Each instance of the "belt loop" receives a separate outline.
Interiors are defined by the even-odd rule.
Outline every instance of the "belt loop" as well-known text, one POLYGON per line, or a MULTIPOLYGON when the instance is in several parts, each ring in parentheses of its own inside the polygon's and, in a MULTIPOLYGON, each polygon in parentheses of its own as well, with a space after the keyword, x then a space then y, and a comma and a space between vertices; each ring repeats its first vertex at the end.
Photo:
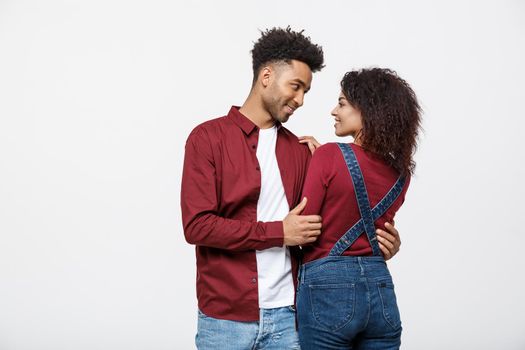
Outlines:
POLYGON ((360 257, 359 255, 357 260, 360 268, 360 272, 363 277, 365 273, 364 269, 363 262, 361 255, 360 257))

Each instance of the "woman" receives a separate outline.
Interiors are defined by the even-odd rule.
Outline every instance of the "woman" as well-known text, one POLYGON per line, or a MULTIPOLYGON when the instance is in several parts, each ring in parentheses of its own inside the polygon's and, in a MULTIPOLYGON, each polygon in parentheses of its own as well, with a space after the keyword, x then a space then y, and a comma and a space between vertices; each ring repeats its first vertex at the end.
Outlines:
POLYGON ((331 113, 335 118, 335 132, 337 136, 353 136, 354 142, 350 144, 327 143, 314 151, 302 195, 308 199, 303 215, 318 214, 324 219, 322 233, 317 242, 303 248, 303 264, 300 270, 297 299, 298 330, 302 349, 399 349, 402 328, 392 280, 378 244, 375 231, 393 220, 395 214, 403 202, 415 164, 412 158, 420 125, 420 107, 413 91, 408 84, 391 70, 375 68, 348 72, 342 80, 338 104, 331 113))

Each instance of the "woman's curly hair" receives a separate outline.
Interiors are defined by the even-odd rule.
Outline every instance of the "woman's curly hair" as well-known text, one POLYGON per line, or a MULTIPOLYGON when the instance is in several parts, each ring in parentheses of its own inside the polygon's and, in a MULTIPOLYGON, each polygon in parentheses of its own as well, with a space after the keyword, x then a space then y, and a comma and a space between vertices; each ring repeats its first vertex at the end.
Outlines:
POLYGON ((417 139, 421 123, 421 108, 414 92, 407 82, 401 78, 393 71, 389 69, 373 68, 347 72, 341 82, 342 92, 350 104, 361 112, 363 127, 361 136, 363 148, 380 156, 385 160, 402 175, 408 175, 414 173, 415 165, 413 155, 417 147, 417 139))
POLYGON ((324 66, 324 57, 322 47, 311 42, 310 38, 303 35, 303 31, 298 32, 294 31, 289 26, 285 29, 281 28, 274 28, 265 30, 259 39, 254 45, 252 52, 252 64, 254 76, 254 81, 256 81, 260 68, 264 65, 271 62, 284 61, 288 63, 292 60, 297 60, 303 62, 308 65, 311 71, 314 72, 321 70, 324 66))

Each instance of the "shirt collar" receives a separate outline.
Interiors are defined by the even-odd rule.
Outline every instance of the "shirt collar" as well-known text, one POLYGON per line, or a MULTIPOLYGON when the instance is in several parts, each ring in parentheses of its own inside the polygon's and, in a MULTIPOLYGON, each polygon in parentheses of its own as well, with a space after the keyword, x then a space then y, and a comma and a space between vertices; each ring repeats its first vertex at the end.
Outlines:
MULTIPOLYGON (((258 129, 257 125, 255 124, 248 118, 239 111, 240 107, 238 106, 232 106, 227 116, 227 117, 232 119, 243 131, 248 136, 254 129, 258 129)), ((276 122, 275 125, 278 131, 280 130, 282 126, 280 122, 276 122)))

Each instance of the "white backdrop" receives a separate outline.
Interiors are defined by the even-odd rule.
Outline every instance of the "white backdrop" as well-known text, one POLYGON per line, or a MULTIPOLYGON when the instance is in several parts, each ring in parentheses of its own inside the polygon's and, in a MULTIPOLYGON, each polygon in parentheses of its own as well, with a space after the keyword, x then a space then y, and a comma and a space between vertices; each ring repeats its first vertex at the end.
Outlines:
POLYGON ((329 112, 338 99, 339 81, 345 71, 360 67, 377 66, 393 68, 413 86, 424 108, 424 132, 417 155, 418 171, 396 222, 402 237, 402 249, 391 263, 404 325, 403 349, 525 349, 525 283, 523 203, 525 197, 522 130, 524 123, 525 2, 521 1, 264 1, 72 1, 0 0, 0 350, 192 349, 196 323, 195 270, 194 248, 183 239, 179 202, 184 141, 192 128, 202 121, 225 114, 231 105, 244 102, 252 79, 250 50, 261 29, 288 25, 303 30, 325 49, 326 69, 314 75, 311 93, 286 126, 299 135, 315 134, 321 142, 336 141, 329 112))

